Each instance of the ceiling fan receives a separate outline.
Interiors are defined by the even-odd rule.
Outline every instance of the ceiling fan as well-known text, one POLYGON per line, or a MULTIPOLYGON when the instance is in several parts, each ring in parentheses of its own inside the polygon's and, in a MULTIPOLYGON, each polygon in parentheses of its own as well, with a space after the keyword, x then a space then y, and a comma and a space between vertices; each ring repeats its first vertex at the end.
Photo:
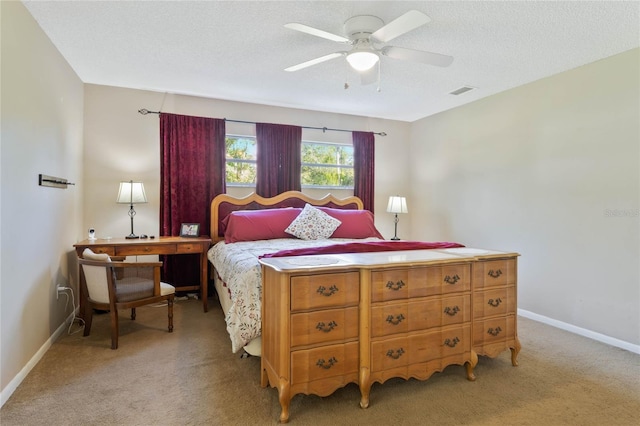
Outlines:
MULTIPOLYGON (((381 56, 385 56, 395 59, 406 60, 443 67, 449 66, 453 60, 452 56, 400 47, 386 45, 386 43, 397 37, 428 23, 431 19, 425 14, 416 10, 411 10, 385 25, 379 17, 367 15, 355 16, 347 20, 344 24, 344 36, 331 33, 299 23, 290 23, 283 25, 287 28, 352 46, 350 50, 336 52, 323 56, 286 68, 285 71, 297 71, 339 57, 345 57, 351 67, 365 76, 379 61, 381 56)), ((374 81, 363 78, 363 84, 369 83, 374 81)))

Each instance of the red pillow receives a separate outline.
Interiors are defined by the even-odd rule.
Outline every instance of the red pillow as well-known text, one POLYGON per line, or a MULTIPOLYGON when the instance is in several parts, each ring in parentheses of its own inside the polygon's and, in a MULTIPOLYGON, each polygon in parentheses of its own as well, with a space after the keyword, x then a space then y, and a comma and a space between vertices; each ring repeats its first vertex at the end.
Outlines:
POLYGON ((373 237, 384 239, 380 233, 376 228, 374 224, 374 215, 368 210, 346 210, 323 207, 316 207, 331 216, 341 221, 341 225, 337 228, 331 236, 331 238, 348 238, 359 239, 373 237))
POLYGON ((284 231, 301 212, 302 208, 281 208, 279 209, 247 210, 233 211, 222 221, 225 226, 225 242, 230 243, 242 241, 247 241, 262 240, 284 238, 294 238, 284 231))

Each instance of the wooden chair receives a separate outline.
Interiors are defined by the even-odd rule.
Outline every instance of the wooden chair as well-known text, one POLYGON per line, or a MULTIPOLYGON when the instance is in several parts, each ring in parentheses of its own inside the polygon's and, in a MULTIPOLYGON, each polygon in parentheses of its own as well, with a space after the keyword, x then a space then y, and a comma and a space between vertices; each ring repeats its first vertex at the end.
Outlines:
POLYGON ((131 309, 131 319, 136 320, 136 307, 166 301, 168 308, 168 331, 173 332, 173 305, 175 293, 175 287, 160 281, 160 269, 163 262, 152 262, 136 263, 113 261, 107 255, 94 253, 88 249, 83 253, 83 258, 79 258, 80 270, 84 299, 84 317, 85 321, 84 336, 88 336, 91 330, 93 309, 110 311, 112 349, 118 349, 118 309, 131 309))

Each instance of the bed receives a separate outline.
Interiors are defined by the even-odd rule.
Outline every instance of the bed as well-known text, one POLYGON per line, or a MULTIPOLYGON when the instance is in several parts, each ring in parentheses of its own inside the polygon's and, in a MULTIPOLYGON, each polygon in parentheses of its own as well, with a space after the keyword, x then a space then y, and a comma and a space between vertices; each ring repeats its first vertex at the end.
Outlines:
POLYGON ((259 258, 264 255, 283 251, 335 245, 341 243, 382 240, 382 236, 375 227, 372 213, 363 209, 362 201, 356 197, 339 198, 329 195, 317 200, 297 191, 289 191, 272 198, 264 198, 254 194, 244 198, 238 198, 223 194, 216 197, 211 204, 211 234, 214 245, 208 252, 214 284, 224 313, 233 353, 243 352, 260 357, 261 347, 261 298, 262 282, 259 258), (306 227, 311 223, 314 229, 310 232, 306 227), (297 237, 285 231, 286 229, 293 232, 297 237))

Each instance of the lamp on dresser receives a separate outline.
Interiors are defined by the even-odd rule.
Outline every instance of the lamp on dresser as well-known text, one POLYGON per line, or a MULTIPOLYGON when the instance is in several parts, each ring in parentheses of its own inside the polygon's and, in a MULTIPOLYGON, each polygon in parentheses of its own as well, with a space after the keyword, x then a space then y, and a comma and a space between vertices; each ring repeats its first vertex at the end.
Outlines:
POLYGON ((394 220, 395 226, 394 237, 390 240, 399 240, 397 233, 397 226, 399 221, 398 214, 404 213, 408 213, 407 205, 405 197, 397 196, 390 196, 388 201, 387 212, 396 214, 394 220))
POLYGON ((133 182, 132 180, 127 182, 120 182, 120 186, 116 203, 129 204, 130 208, 128 214, 130 216, 131 226, 131 233, 124 238, 131 239, 140 238, 134 234, 133 220, 136 213, 133 206, 134 204, 147 203, 146 195, 144 190, 144 186, 142 182, 133 182))

